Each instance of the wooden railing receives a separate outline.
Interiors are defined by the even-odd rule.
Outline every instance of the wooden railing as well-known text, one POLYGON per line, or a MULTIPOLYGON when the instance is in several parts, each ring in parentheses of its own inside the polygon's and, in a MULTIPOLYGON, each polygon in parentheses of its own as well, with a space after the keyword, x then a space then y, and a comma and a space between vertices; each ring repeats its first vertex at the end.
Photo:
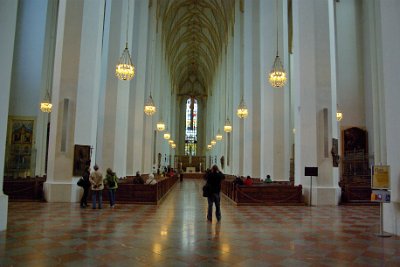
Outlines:
MULTIPOLYGON (((116 203, 132 203, 151 204, 155 205, 159 204, 177 181, 179 177, 174 176, 172 177, 156 177, 157 183, 153 185, 139 184, 132 184, 132 177, 127 177, 129 178, 121 180, 118 184, 118 188, 116 192, 116 203)), ((108 200, 108 189, 103 190, 103 200, 106 201, 108 200)), ((146 182, 147 175, 142 175, 142 176, 146 182)))
POLYGON ((14 201, 12 200, 19 201, 44 201, 43 184, 47 177, 34 177, 20 178, 4 177, 4 181, 3 188, 4 194, 8 195, 10 201, 14 201))
POLYGON ((252 185, 248 186, 244 185, 235 185, 231 179, 225 179, 221 185, 221 191, 238 205, 304 205, 301 185, 295 186, 288 181, 278 181, 270 183, 265 183, 257 182, 261 179, 255 179, 256 182, 252 185))

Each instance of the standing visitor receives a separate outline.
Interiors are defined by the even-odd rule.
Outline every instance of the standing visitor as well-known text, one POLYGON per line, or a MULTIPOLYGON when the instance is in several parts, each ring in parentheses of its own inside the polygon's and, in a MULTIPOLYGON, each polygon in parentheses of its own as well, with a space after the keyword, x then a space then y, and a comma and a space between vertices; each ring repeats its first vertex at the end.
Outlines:
POLYGON ((219 170, 217 166, 215 164, 211 169, 211 171, 207 174, 206 179, 209 186, 209 195, 207 196, 208 202, 208 206, 207 219, 210 223, 212 220, 212 215, 213 203, 215 203, 216 211, 216 217, 219 223, 220 219, 221 221, 220 199, 221 181, 226 178, 225 177, 219 170))
POLYGON ((106 176, 105 180, 104 180, 107 185, 109 194, 109 197, 110 207, 113 208, 115 207, 115 196, 116 190, 118 187, 118 179, 115 173, 116 172, 113 172, 111 168, 108 168, 106 172, 106 176))
POLYGON ((90 175, 89 179, 91 184, 92 196, 92 208, 96 210, 96 197, 98 200, 98 208, 101 209, 102 207, 102 190, 104 189, 103 178, 102 174, 99 170, 99 169, 98 165, 93 166, 94 170, 90 175))
POLYGON ((80 206, 81 208, 85 208, 88 206, 87 201, 87 199, 89 191, 90 183, 89 179, 90 173, 90 166, 86 166, 82 175, 82 177, 84 181, 83 186, 84 192, 81 198, 80 202, 80 206))

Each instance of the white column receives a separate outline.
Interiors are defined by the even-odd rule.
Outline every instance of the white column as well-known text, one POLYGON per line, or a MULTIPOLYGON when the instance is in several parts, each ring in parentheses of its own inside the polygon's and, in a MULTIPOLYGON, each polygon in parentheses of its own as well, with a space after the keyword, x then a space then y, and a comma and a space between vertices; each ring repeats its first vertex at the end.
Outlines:
POLYGON ((399 103, 400 95, 400 91, 398 86, 400 83, 400 77, 398 71, 398 67, 400 60, 400 53, 398 48, 400 47, 400 18, 398 15, 400 11, 400 2, 395 0, 380 1, 376 8, 377 15, 377 29, 381 38, 376 40, 380 43, 381 51, 378 52, 378 60, 382 63, 381 75, 381 82, 378 94, 383 101, 383 106, 380 106, 380 117, 384 118, 380 125, 383 127, 376 138, 380 138, 383 149, 380 151, 386 151, 385 155, 381 159, 382 164, 386 164, 390 166, 391 199, 391 203, 384 204, 384 230, 396 235, 400 235, 400 192, 399 194, 400 183, 399 179, 400 173, 400 144, 399 140, 400 130, 400 119, 399 115, 400 109, 399 103))
MULTIPOLYGON (((259 173, 258 177, 264 177, 269 173, 274 180, 283 180, 283 170, 279 171, 279 165, 283 164, 282 153, 275 153, 275 146, 281 146, 284 139, 282 134, 274 134, 278 127, 275 125, 278 121, 282 121, 282 113, 278 111, 280 106, 283 110, 284 105, 279 99, 287 88, 274 88, 269 84, 268 75, 271 70, 276 54, 276 26, 277 22, 276 5, 276 1, 260 1, 260 6, 258 13, 260 20, 260 47, 259 51, 260 65, 260 69, 257 73, 260 81, 260 97, 261 103, 259 111, 260 121, 260 144, 261 150, 260 152, 259 173)), ((255 130, 257 130, 257 123, 253 123, 255 130)), ((279 48, 281 52, 283 50, 279 48)))
POLYGON ((0 114, 3 114, 0 117, 0 193, 0 231, 7 229, 8 205, 8 196, 3 193, 4 172, 5 152, 5 147, 7 138, 7 127, 9 104, 11 80, 12 64, 13 59, 14 43, 15 36, 18 1, 8 0, 0 2, 0 62, 2 62, 0 69, 0 114))
MULTIPOLYGON (((144 111, 143 111, 145 98, 148 96, 145 95, 146 77, 146 61, 148 45, 148 5, 147 1, 131 1, 135 6, 135 16, 140 17, 134 20, 140 22, 133 27, 132 38, 133 45, 131 50, 132 58, 136 65, 136 75, 133 81, 134 84, 130 91, 129 100, 129 112, 128 161, 128 170, 132 172, 131 176, 138 170, 142 172, 144 167, 143 158, 144 154, 143 149, 150 149, 143 145, 145 133, 143 127, 145 118, 144 111)), ((154 117, 160 112, 159 105, 159 100, 154 93, 153 98, 158 109, 154 117)))
POLYGON ((51 123, 48 154, 48 175, 44 187, 45 197, 47 201, 54 202, 64 202, 77 201, 76 190, 73 189, 72 176, 75 118, 75 106, 78 83, 79 55, 76 51, 80 51, 82 24, 83 2, 60 0, 59 5, 56 46, 53 76, 52 98, 53 108, 51 115, 51 123))
POLYGON ((241 145, 242 149, 241 154, 241 174, 244 175, 248 175, 252 176, 252 165, 255 158, 253 155, 252 137, 252 132, 254 129, 254 123, 256 123, 258 118, 255 117, 253 106, 252 92, 253 88, 253 71, 256 69, 253 65, 253 51, 254 47, 253 32, 253 2, 246 1, 244 4, 244 10, 242 26, 242 40, 243 44, 242 49, 242 60, 243 81, 241 82, 244 99, 248 109, 249 114, 247 118, 240 121, 241 133, 241 145))
POLYGON ((316 119, 317 115, 316 108, 316 78, 315 31, 314 8, 314 2, 308 1, 300 3, 294 0, 293 5, 293 46, 294 54, 293 58, 292 91, 295 95, 295 112, 294 116, 295 130, 295 184, 303 184, 305 197, 309 200, 310 186, 310 177, 304 177, 304 166, 317 166, 317 126, 316 119))
POLYGON ((101 63, 102 42, 103 34, 104 1, 85 1, 83 9, 82 34, 80 48, 79 66, 75 121, 74 144, 70 145, 89 145, 96 152, 92 154, 92 166, 96 163, 100 164, 100 169, 104 168, 96 159, 96 155, 100 150, 97 146, 97 119, 99 116, 98 111, 99 107, 101 63))
POLYGON ((232 112, 230 117, 232 124, 232 133, 231 131, 232 145, 231 149, 232 157, 232 174, 238 174, 242 171, 241 158, 241 135, 240 133, 242 128, 240 125, 240 121, 236 115, 236 111, 240 101, 241 83, 241 70, 242 72, 241 63, 241 38, 242 40, 241 31, 241 20, 243 19, 243 15, 240 9, 240 5, 239 1, 236 1, 235 12, 235 16, 234 33, 232 43, 233 48, 232 57, 231 70, 233 73, 237 73, 240 75, 233 75, 232 79, 233 83, 232 87, 231 108, 232 112))

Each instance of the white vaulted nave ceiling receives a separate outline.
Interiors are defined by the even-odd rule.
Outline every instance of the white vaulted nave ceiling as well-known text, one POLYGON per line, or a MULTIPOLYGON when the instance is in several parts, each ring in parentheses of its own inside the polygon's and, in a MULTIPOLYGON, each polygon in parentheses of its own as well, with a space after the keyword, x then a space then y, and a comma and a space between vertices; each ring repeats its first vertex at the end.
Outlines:
POLYGON ((229 34, 232 34, 234 21, 235 4, 235 0, 157 0, 157 15, 158 25, 162 25, 162 38, 165 45, 166 57, 171 77, 173 88, 180 95, 188 95, 207 96, 209 88, 212 82, 223 53, 225 53, 229 34))

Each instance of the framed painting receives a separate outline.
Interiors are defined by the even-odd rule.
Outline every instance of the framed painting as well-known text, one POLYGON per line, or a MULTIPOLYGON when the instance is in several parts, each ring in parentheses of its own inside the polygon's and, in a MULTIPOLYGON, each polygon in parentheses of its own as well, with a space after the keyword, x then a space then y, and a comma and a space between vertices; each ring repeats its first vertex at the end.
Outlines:
POLYGON ((88 145, 75 145, 74 150, 74 158, 73 163, 74 161, 73 168, 73 176, 82 176, 84 170, 86 166, 90 166, 91 160, 91 147, 88 145))
POLYGON ((32 117, 18 117, 10 116, 8 123, 8 139, 6 167, 6 172, 15 174, 18 176, 31 176, 31 169, 33 169, 34 162, 32 162, 32 151, 34 140, 34 133, 35 119, 32 117))

